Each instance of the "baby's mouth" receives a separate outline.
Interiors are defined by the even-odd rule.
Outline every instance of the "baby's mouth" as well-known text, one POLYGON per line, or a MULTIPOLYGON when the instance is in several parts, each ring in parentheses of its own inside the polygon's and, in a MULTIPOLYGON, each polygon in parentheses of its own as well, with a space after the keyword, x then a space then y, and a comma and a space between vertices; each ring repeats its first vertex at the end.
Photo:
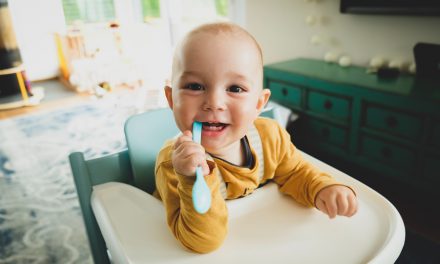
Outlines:
POLYGON ((203 128, 203 130, 208 131, 220 131, 227 127, 228 125, 228 124, 217 122, 202 122, 203 128))

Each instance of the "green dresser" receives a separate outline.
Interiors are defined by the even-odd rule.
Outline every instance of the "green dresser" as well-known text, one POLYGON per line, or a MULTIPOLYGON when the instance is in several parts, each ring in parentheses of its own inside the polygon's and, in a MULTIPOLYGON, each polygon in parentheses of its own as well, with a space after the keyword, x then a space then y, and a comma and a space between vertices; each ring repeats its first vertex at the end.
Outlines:
POLYGON ((421 80, 409 75, 402 75, 395 79, 380 79, 374 74, 367 74, 365 68, 354 66, 343 68, 338 65, 310 59, 297 59, 264 66, 264 85, 272 90, 271 100, 288 107, 300 115, 291 132, 294 143, 301 149, 319 157, 333 157, 384 177, 390 177, 396 180, 433 190, 440 180, 440 81, 421 80))

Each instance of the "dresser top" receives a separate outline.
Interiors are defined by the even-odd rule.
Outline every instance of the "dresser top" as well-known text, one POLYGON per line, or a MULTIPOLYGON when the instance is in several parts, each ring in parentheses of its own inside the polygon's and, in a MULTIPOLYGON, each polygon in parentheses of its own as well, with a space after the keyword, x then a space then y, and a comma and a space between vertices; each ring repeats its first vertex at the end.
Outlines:
POLYGON ((403 74, 396 78, 390 79, 378 78, 376 74, 367 73, 367 68, 356 66, 342 67, 335 63, 328 63, 321 60, 299 58, 296 59, 265 65, 265 71, 275 70, 321 80, 348 85, 358 86, 381 91, 404 95, 410 95, 420 97, 428 97, 440 102, 440 82, 431 80, 415 78, 413 75, 403 74))

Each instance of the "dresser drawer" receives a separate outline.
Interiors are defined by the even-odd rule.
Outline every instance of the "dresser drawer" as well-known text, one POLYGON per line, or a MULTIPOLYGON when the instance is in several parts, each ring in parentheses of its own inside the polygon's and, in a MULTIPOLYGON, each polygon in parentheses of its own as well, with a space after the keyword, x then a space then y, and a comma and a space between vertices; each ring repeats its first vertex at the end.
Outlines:
POLYGON ((430 143, 436 146, 439 146, 440 148, 440 122, 436 122, 433 124, 433 128, 430 130, 429 141, 430 143))
POLYGON ((413 151, 403 146, 400 146, 390 142, 377 138, 365 135, 362 135, 360 145, 360 156, 361 156, 377 161, 385 166, 395 168, 396 170, 408 172, 413 169, 416 161, 416 155, 415 151, 413 151))
POLYGON ((329 94, 312 91, 310 91, 308 95, 307 101, 307 105, 309 110, 314 113, 323 114, 332 118, 334 118, 347 121, 350 116, 350 103, 349 99, 333 95, 329 95, 329 94))
POLYGON ((347 129, 332 125, 322 121, 312 118, 308 118, 307 120, 302 122, 301 125, 302 133, 302 137, 308 140, 313 141, 312 143, 317 142, 329 144, 342 148, 347 148, 348 144, 349 136, 347 129))
POLYGON ((269 87, 271 91, 271 99, 273 100, 292 107, 296 108, 300 108, 301 106, 301 88, 294 85, 288 84, 283 83, 274 81, 270 81, 269 83, 269 87))
POLYGON ((392 134, 404 137, 418 141, 421 139, 422 131, 422 127, 423 121, 420 116, 414 115, 407 113, 398 111, 375 105, 368 105, 366 108, 366 113, 365 126, 375 129, 385 131, 392 134))

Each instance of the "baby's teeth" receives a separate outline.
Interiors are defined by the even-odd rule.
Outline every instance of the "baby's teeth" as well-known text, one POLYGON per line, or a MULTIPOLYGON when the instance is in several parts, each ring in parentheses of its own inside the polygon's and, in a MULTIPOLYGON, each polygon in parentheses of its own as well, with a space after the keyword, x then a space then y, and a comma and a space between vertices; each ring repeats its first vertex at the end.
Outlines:
POLYGON ((218 131, 222 129, 222 126, 206 126, 206 128, 205 126, 206 130, 214 131, 218 131))

